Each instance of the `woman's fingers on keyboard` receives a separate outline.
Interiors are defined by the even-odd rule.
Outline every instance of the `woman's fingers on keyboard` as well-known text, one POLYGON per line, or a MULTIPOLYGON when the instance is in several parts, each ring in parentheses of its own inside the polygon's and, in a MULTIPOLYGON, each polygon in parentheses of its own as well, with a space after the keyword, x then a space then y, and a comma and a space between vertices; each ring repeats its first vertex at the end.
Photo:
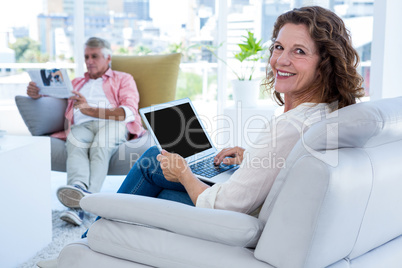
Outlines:
POLYGON ((231 148, 226 148, 222 150, 215 156, 214 162, 217 166, 218 165, 227 157, 234 157, 236 154, 236 147, 229 147, 231 148))
POLYGON ((245 149, 241 147, 235 146, 237 147, 232 147, 223 149, 222 151, 217 154, 213 162, 217 165, 221 163, 223 163, 227 165, 238 164, 242 162, 245 149))

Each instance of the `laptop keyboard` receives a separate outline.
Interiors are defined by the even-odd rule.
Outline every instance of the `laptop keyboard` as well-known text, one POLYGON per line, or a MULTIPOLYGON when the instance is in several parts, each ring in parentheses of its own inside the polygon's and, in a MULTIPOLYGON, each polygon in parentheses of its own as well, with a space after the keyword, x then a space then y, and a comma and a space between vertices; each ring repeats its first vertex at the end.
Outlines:
POLYGON ((238 165, 223 165, 225 164, 215 165, 214 162, 214 156, 212 156, 191 165, 190 166, 191 169, 194 174, 203 176, 209 178, 211 178, 221 173, 233 168, 238 167, 238 165))

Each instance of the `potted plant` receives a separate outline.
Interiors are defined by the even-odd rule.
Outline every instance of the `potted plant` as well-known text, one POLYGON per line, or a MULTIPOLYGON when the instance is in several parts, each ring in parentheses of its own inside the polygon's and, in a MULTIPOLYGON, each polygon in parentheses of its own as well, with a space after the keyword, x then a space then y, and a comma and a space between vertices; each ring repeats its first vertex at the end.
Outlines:
POLYGON ((234 54, 234 58, 240 61, 241 66, 239 72, 237 72, 232 68, 228 65, 233 72, 240 81, 248 80, 252 80, 252 77, 256 66, 259 60, 263 59, 263 51, 267 49, 261 46, 262 40, 258 40, 254 37, 254 33, 247 31, 247 36, 241 36, 244 38, 243 43, 237 44, 240 49, 240 52, 234 54))
POLYGON ((209 50, 231 70, 237 78, 236 80, 232 80, 234 101, 240 101, 243 107, 252 107, 256 105, 260 90, 261 79, 253 79, 254 72, 259 61, 264 58, 264 52, 268 49, 262 46, 262 40, 257 40, 255 37, 253 32, 247 30, 247 35, 243 36, 242 43, 237 44, 240 50, 240 52, 234 54, 234 58, 240 62, 239 68, 235 70, 233 67, 224 60, 217 56, 214 50, 217 48, 207 47, 208 51, 209 50))
POLYGON ((257 105, 257 101, 259 96, 261 80, 259 79, 253 79, 253 75, 256 67, 258 63, 263 57, 263 52, 267 49, 261 46, 262 39, 257 41, 252 32, 247 31, 247 36, 243 36, 243 43, 239 43, 238 46, 240 48, 240 52, 234 54, 234 58, 240 62, 240 71, 236 72, 230 67, 238 79, 236 80, 232 80, 233 92, 233 96, 236 103, 241 102, 242 107, 253 107, 257 105))

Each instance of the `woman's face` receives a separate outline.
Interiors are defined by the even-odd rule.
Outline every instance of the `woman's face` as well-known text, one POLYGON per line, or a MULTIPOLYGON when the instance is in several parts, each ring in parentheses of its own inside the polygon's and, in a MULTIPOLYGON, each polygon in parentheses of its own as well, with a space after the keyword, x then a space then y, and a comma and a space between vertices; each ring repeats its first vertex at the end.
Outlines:
POLYGON ((275 41, 272 55, 270 60, 270 64, 274 74, 275 80, 274 86, 276 91, 280 93, 284 93, 286 101, 291 100, 295 97, 305 99, 301 95, 305 94, 308 102, 312 97, 313 92, 303 92, 319 77, 318 66, 320 57, 319 56, 315 42, 311 39, 306 26, 302 24, 299 25, 288 23, 281 28, 275 41))

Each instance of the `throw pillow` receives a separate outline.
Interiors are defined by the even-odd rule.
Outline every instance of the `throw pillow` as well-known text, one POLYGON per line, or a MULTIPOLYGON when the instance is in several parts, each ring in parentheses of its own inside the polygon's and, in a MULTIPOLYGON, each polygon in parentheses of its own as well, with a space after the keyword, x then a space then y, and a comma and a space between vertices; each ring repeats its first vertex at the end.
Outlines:
POLYGON ((64 130, 64 124, 65 118, 64 114, 67 106, 67 100, 50 97, 44 97, 37 99, 33 99, 29 97, 25 96, 16 96, 15 101, 18 109, 22 117, 24 122, 33 136, 39 136, 49 134, 60 131, 64 130))

